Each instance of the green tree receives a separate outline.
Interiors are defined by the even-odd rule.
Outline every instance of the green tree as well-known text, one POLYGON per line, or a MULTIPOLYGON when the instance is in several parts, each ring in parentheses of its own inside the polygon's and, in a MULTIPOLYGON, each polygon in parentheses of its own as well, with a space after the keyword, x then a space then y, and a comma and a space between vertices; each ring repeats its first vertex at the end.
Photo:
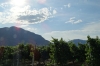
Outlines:
POLYGON ((78 60, 81 62, 84 62, 86 60, 86 56, 85 53, 86 55, 85 47, 86 49, 86 44, 82 44, 80 43, 78 44, 79 52, 79 56, 78 60))
POLYGON ((70 58, 70 59, 73 63, 74 66, 76 64, 74 64, 76 59, 77 61, 79 57, 79 49, 74 43, 70 41, 69 43, 68 41, 68 44, 70 48, 71 53, 70 58))
POLYGON ((12 59, 13 61, 13 54, 14 52, 13 47, 7 46, 5 47, 4 47, 3 60, 4 65, 11 66, 13 62, 12 59))
POLYGON ((92 38, 89 36, 87 36, 88 40, 87 40, 86 53, 87 51, 86 56, 86 62, 87 62, 89 66, 99 66, 100 62, 100 39, 98 37, 94 38, 92 38))
POLYGON ((67 42, 66 42, 61 38, 60 40, 53 38, 53 40, 51 42, 51 48, 50 46, 51 51, 51 55, 50 55, 53 60, 53 62, 54 62, 58 65, 62 66, 66 65, 70 55, 70 50, 67 42))
POLYGON ((45 66, 45 61, 46 61, 51 57, 49 55, 50 51, 49 46, 42 46, 38 48, 40 49, 39 50, 41 54, 41 60, 44 64, 45 66))

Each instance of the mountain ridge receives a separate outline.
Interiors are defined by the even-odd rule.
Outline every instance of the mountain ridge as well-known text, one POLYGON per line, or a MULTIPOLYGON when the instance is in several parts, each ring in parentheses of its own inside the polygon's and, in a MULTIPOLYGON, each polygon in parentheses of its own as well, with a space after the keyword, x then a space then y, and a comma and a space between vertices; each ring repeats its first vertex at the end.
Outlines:
POLYGON ((77 39, 72 39, 74 40, 70 40, 76 45, 78 45, 78 43, 85 44, 87 43, 87 40, 77 39))
POLYGON ((39 45, 46 45, 50 42, 46 40, 42 37, 42 36, 29 31, 23 29, 15 26, 11 26, 13 27, 8 27, 0 28, 0 45, 9 45, 7 46, 17 45, 17 44, 22 42, 25 43, 29 43, 39 45))
MULTIPOLYGON (((40 35, 34 33, 26 30, 19 27, 13 26, 9 27, 0 28, 0 45, 4 45, 7 46, 5 45, 9 46, 13 46, 18 44, 19 43, 26 43, 24 44, 29 43, 39 45, 48 45, 49 41, 45 39, 40 35)), ((78 43, 85 44, 86 42, 86 40, 78 39, 72 39, 74 40, 69 40, 71 41, 76 45, 78 45, 78 43)))

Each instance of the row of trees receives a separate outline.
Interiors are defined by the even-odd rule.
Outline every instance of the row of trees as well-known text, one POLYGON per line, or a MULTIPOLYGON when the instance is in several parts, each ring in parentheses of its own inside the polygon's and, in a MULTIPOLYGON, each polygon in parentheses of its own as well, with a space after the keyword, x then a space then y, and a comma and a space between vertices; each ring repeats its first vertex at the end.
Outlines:
POLYGON ((30 44, 22 44, 24 43, 19 44, 16 46, 1 46, 0 49, 0 66, 20 66, 31 65, 29 64, 33 65, 38 62, 38 64, 36 65, 43 66, 41 65, 54 66, 52 65, 57 66, 69 66, 70 62, 71 63, 75 66, 76 61, 77 62, 82 64, 78 66, 84 65, 82 66, 99 66, 100 56, 100 39, 98 37, 94 38, 92 38, 89 36, 87 36, 88 40, 87 38, 87 42, 88 43, 84 44, 79 43, 77 47, 73 42, 70 42, 72 41, 67 42, 62 39, 62 38, 59 40, 55 38, 52 38, 52 40, 48 46, 37 46, 30 44))
POLYGON ((30 50, 29 45, 25 45, 25 46, 22 44, 17 45, 19 46, 4 46, 0 47, 0 49, 3 49, 1 50, 0 51, 0 63, 1 65, 0 66, 9 66, 13 65, 14 66, 18 66, 21 58, 21 60, 24 59, 22 60, 29 59, 30 59, 30 50))
POLYGON ((73 42, 69 41, 71 42, 67 42, 65 41, 61 38, 60 40, 53 38, 53 39, 50 45, 51 52, 50 57, 51 58, 53 59, 51 64, 57 63, 54 65, 63 66, 67 66, 68 64, 68 62, 72 62, 74 66, 75 61, 77 60, 79 62, 84 62, 86 59, 86 55, 85 57, 86 51, 85 52, 86 44, 81 44, 79 43, 77 47, 73 42))
POLYGON ((44 62, 46 62, 44 61, 50 58, 49 55, 49 49, 48 49, 44 46, 38 47, 34 45, 30 44, 26 44, 26 45, 22 43, 20 44, 19 44, 16 46, 1 46, 0 49, 0 66, 21 66, 30 65, 34 65, 34 63, 38 62, 37 66, 38 64, 39 66, 41 61, 42 62, 45 64, 44 62))
POLYGON ((92 38, 89 36, 87 36, 87 43, 85 44, 78 43, 78 46, 77 46, 72 42, 71 41, 69 42, 64 41, 62 38, 60 40, 53 38, 53 39, 50 46, 51 50, 51 55, 50 53, 52 60, 53 58, 52 62, 55 63, 57 64, 55 65, 62 66, 68 66, 68 64, 70 61, 73 62, 73 66, 75 66, 76 61, 79 63, 81 63, 81 65, 86 66, 99 66, 100 62, 100 40, 98 36, 96 38, 92 38))

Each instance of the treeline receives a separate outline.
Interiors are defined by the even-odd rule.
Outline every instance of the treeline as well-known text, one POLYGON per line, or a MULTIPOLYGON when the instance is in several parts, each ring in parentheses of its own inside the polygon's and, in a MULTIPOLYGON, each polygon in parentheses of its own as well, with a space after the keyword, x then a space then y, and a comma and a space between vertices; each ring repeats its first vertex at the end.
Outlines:
POLYGON ((22 44, 24 43, 19 44, 16 46, 1 46, 0 49, 0 66, 33 66, 31 65, 38 66, 99 66, 100 62, 100 41, 99 37, 93 38, 92 38, 89 36, 87 36, 87 42, 88 43, 84 44, 79 43, 77 47, 73 42, 69 41, 69 42, 64 41, 62 38, 59 40, 55 38, 52 38, 52 39, 49 45, 47 46, 36 46, 33 44, 22 44))

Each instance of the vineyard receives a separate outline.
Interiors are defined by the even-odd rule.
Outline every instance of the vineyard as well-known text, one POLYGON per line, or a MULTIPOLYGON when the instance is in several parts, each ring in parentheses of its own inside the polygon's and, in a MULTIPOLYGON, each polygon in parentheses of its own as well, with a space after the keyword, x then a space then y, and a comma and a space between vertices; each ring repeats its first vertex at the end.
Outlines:
POLYGON ((93 38, 92 38, 89 36, 87 36, 87 43, 85 44, 78 43, 78 46, 77 46, 72 42, 71 41, 67 42, 62 39, 64 38, 62 38, 59 40, 55 38, 52 38, 52 41, 46 46, 37 46, 33 44, 27 44, 21 43, 15 46, 0 46, 0 66, 99 66, 100 62, 99 64, 100 58, 100 41, 99 37, 93 38))

